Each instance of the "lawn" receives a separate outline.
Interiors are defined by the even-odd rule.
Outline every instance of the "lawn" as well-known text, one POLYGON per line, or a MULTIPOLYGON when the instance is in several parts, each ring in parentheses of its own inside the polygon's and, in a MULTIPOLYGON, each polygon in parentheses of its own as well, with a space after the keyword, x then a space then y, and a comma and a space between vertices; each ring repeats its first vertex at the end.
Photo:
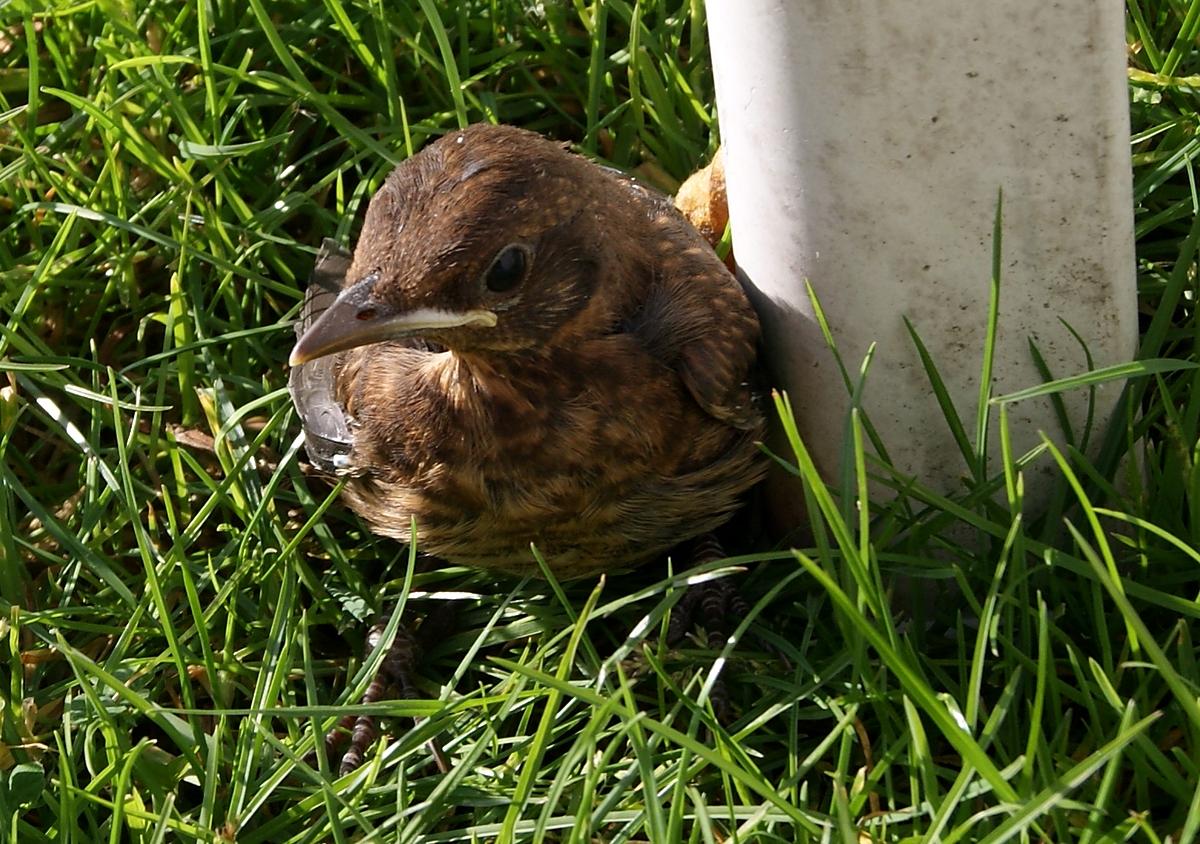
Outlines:
POLYGON ((1129 0, 1128 29, 1142 359, 1177 362, 1131 380, 1104 450, 1092 460, 1071 449, 1036 456, 1057 466, 1050 510, 1022 515, 1015 455, 948 497, 914 481, 856 514, 850 502, 867 473, 887 484, 887 468, 867 459, 847 490, 822 486, 805 463, 806 442, 781 455, 804 475, 812 516, 807 547, 761 552, 706 568, 733 568, 754 609, 722 660, 697 641, 672 650, 659 637, 688 573, 665 565, 565 584, 428 565, 399 544, 370 535, 324 480, 306 472, 285 367, 303 286, 323 236, 352 243, 366 201, 394 165, 443 131, 484 119, 534 128, 670 191, 718 145, 702 2, 488 0, 121 2, 0 2, 0 642, 0 842, 601 840, 1195 841, 1200 830, 1200 553, 1200 397, 1195 398, 1197 190, 1190 160, 1197 149, 1200 0, 1129 0), (376 705, 390 729, 359 770, 342 778, 314 742, 366 686, 372 666, 362 641, 371 620, 406 621, 447 605, 457 609, 454 630, 425 660, 420 698, 376 705), (729 679, 735 719, 719 725, 706 700, 715 667, 729 679), (451 765, 440 774, 426 745, 439 741, 451 765), (895 592, 934 595, 927 607, 895 592))

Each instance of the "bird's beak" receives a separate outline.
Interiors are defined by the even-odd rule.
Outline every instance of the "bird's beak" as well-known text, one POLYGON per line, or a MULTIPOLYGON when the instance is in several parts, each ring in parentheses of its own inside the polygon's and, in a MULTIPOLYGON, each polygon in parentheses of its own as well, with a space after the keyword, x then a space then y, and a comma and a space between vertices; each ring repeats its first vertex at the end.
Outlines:
POLYGON ((404 311, 393 311, 382 305, 371 303, 369 296, 376 280, 373 276, 342 291, 333 302, 300 337, 290 354, 289 365, 294 367, 323 356, 368 344, 420 334, 428 331, 473 325, 491 327, 496 325, 497 317, 493 311, 478 309, 457 312, 431 308, 420 308, 404 311))

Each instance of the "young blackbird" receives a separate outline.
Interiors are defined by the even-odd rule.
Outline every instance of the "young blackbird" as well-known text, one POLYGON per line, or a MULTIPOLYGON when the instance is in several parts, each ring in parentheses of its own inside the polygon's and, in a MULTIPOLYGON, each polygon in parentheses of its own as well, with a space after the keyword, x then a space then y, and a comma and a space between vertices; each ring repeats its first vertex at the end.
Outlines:
POLYGON ((767 467, 758 446, 765 424, 750 387, 759 333, 757 317, 738 283, 702 238, 662 196, 528 131, 504 126, 476 125, 446 135, 397 167, 371 201, 352 260, 328 253, 307 298, 291 358, 293 396, 305 428, 307 449, 316 466, 348 478, 344 497, 376 532, 408 542, 414 516, 420 550, 453 563, 523 573, 538 571, 529 544, 535 544, 557 577, 572 578, 643 563, 726 522, 767 467))

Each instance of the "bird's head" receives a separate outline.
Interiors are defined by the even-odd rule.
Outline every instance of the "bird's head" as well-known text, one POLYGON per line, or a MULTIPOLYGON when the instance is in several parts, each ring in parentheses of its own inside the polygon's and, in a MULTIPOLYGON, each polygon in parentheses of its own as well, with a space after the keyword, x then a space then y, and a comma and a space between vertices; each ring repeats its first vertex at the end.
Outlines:
POLYGON ((546 343, 589 304, 610 248, 599 216, 610 216, 623 193, 608 173, 533 133, 505 126, 478 125, 446 135, 397 167, 371 201, 343 288, 335 301, 300 338, 290 355, 292 365, 358 346, 419 335, 454 351, 497 352, 530 349, 546 343))

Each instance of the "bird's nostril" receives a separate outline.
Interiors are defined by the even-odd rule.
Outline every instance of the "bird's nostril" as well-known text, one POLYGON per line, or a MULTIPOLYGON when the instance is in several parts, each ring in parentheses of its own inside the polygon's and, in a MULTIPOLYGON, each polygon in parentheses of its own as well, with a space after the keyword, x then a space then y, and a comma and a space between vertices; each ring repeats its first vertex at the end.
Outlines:
POLYGON ((375 309, 371 308, 365 308, 358 310, 355 316, 357 320, 364 321, 373 319, 376 315, 375 309))

